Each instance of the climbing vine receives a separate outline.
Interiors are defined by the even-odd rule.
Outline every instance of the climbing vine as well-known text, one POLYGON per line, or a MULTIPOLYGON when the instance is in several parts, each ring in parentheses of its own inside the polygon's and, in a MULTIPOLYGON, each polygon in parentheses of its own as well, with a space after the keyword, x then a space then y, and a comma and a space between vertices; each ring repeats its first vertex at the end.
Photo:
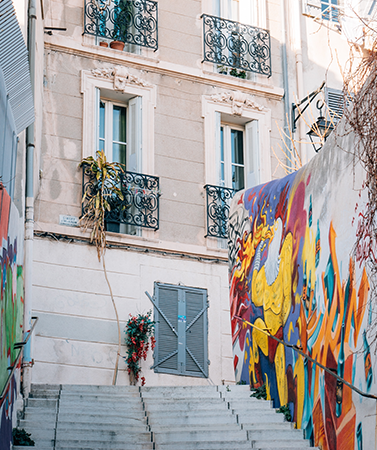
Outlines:
MULTIPOLYGON (((364 263, 368 269, 369 273, 371 304, 373 304, 377 296, 377 255, 376 251, 377 247, 377 52, 377 41, 375 40, 368 49, 355 45, 351 45, 349 61, 344 72, 344 97, 350 106, 343 111, 346 122, 347 132, 352 131, 355 136, 354 150, 355 164, 360 162, 366 173, 365 183, 363 187, 367 190, 367 203, 363 211, 359 213, 357 225, 356 240, 354 248, 354 256, 358 265, 364 263)), ((371 337, 373 341, 377 340, 377 318, 370 324, 371 337)))

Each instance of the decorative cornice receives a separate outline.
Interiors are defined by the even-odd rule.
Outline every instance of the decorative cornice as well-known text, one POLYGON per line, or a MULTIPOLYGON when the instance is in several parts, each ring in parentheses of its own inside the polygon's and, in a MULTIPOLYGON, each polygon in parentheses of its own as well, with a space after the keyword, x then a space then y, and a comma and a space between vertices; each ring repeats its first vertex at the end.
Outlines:
POLYGON ((231 106, 232 110, 232 114, 236 115, 241 116, 244 108, 253 109, 253 110, 262 111, 266 108, 256 102, 252 96, 241 92, 221 92, 210 97, 211 100, 216 103, 225 103, 231 106))
POLYGON ((151 85, 144 80, 137 76, 129 73, 125 67, 119 66, 115 66, 112 68, 92 69, 91 73, 96 77, 106 78, 109 79, 113 79, 114 89, 120 91, 124 92, 128 85, 135 85, 143 87, 151 87, 151 85))

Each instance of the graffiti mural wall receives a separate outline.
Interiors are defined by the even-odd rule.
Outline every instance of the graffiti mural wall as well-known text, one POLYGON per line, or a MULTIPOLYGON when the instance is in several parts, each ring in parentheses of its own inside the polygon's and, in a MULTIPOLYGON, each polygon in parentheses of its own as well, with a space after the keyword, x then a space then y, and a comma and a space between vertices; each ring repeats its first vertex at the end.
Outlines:
MULTIPOLYGON (((22 341, 23 305, 24 286, 23 281, 23 238, 22 234, 23 228, 18 211, 3 187, 0 191, 0 236, 1 250, 0 257, 1 273, 0 322, 0 392, 4 388, 9 372, 8 367, 13 365, 18 353, 13 347, 14 343, 22 341)), ((14 405, 16 399, 19 370, 12 379, 5 396, 0 402, 0 448, 5 450, 10 448, 12 437, 12 420, 14 405)))
MULTIPOLYGON (((355 165, 351 154, 331 143, 304 168, 284 178, 238 193, 232 203, 229 222, 230 292, 234 363, 236 381, 244 381, 255 387, 265 384, 269 396, 277 407, 288 404, 295 423, 306 431, 306 437, 324 450, 376 449, 376 401, 360 396, 293 350, 270 338, 257 329, 267 330, 279 339, 295 346, 364 392, 376 394, 374 351, 371 347, 373 313, 369 297, 370 285, 362 251, 353 252, 357 232, 365 205, 364 174, 360 166, 355 165), (238 317, 250 322, 254 327, 239 321, 238 317)), ((350 147, 352 143, 349 136, 340 147, 350 147)))

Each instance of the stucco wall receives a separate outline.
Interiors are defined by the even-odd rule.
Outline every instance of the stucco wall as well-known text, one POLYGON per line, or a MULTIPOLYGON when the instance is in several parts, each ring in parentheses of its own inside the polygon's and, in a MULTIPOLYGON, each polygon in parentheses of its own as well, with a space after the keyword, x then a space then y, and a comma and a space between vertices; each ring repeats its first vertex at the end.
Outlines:
POLYGON ((294 351, 273 340, 254 328, 241 322, 238 316, 259 328, 267 329, 276 337, 300 348, 310 356, 366 393, 376 393, 374 345, 369 345, 375 333, 372 328, 373 306, 369 291, 371 282, 362 252, 353 253, 357 231, 366 203, 366 189, 362 190, 365 174, 353 156, 354 148, 353 135, 338 129, 320 153, 307 165, 292 175, 237 194, 233 201, 231 210, 230 261, 230 293, 234 362, 236 379, 245 381, 255 388, 266 383, 268 394, 276 406, 288 404, 294 420, 320 448, 332 449, 375 448, 376 402, 360 395, 343 385, 337 387, 336 379, 311 363, 306 361, 294 351))
MULTIPOLYGON (((118 339, 115 316, 102 268, 102 264, 98 263, 96 249, 86 243, 60 242, 48 239, 36 239, 34 243, 35 255, 34 274, 34 313, 39 317, 34 344, 34 354, 33 383, 52 383, 111 384, 118 339)), ((145 313, 154 308, 144 291, 153 295, 154 282, 188 286, 207 289, 209 305, 208 318, 209 379, 218 384, 234 381, 232 362, 227 276, 227 265, 223 262, 200 262, 195 258, 191 259, 153 253, 152 249, 135 251, 123 249, 111 249, 106 252, 106 265, 121 323, 122 339, 124 343, 124 326, 130 314, 145 313)), ((150 351, 147 360, 142 362, 142 371, 148 385, 176 385, 209 384, 207 379, 154 373, 150 368, 154 362, 150 351)), ((129 384, 129 379, 124 360, 121 359, 117 384, 129 384)), ((121 351, 122 356, 127 355, 124 344, 121 351)))

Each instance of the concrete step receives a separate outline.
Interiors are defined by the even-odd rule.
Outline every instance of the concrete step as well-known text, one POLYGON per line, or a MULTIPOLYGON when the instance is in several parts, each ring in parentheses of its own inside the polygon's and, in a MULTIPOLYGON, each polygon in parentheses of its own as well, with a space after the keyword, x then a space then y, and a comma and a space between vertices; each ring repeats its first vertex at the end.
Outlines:
POLYGON ((272 440, 290 440, 288 441, 296 440, 300 441, 304 439, 302 430, 292 429, 284 430, 274 429, 276 430, 270 429, 271 430, 247 430, 248 439, 253 441, 264 440, 268 440, 270 436, 272 440))
POLYGON ((239 429, 234 431, 224 430, 215 430, 213 431, 209 430, 195 431, 176 431, 158 432, 154 433, 155 442, 160 444, 165 443, 170 443, 174 442, 178 443, 185 442, 193 442, 210 441, 210 442, 225 441, 226 440, 234 442, 243 442, 247 440, 247 433, 239 429))
POLYGON ((57 400, 53 399, 39 398, 29 398, 27 404, 28 407, 32 408, 34 407, 39 408, 43 408, 52 410, 56 410, 57 404, 57 400))
MULTIPOLYGON (((103 441, 90 442, 78 440, 66 440, 64 441, 57 441, 56 445, 54 450, 115 450, 153 450, 153 443, 146 443, 148 442, 140 443, 136 443, 124 441, 125 442, 118 443, 103 441)), ((35 450, 39 450, 35 446, 35 450)))
POLYGON ((134 393, 139 393, 139 387, 135 386, 107 386, 103 385, 98 386, 92 385, 62 385, 62 392, 69 392, 92 393, 102 393, 119 395, 123 394, 134 393))
POLYGON ((186 414, 176 415, 163 416, 159 415, 149 416, 148 419, 148 424, 150 424, 153 429, 156 425, 163 426, 170 426, 174 423, 174 426, 185 425, 202 424, 204 423, 209 426, 213 424, 221 424, 236 423, 236 416, 230 413, 226 414, 208 415, 207 413, 204 415, 190 415, 186 414))
POLYGON ((240 450, 251 449, 251 442, 249 441, 240 442, 240 441, 235 442, 231 440, 215 441, 201 441, 179 442, 173 442, 160 444, 156 442, 155 446, 155 450, 240 450))
POLYGON ((117 411, 113 411, 112 414, 103 414, 103 411, 93 412, 88 413, 72 412, 64 412, 60 411, 58 418, 59 422, 70 422, 72 421, 82 423, 86 423, 86 422, 95 424, 98 423, 115 423, 120 422, 124 424, 142 423, 146 420, 145 411, 140 411, 131 410, 123 412, 121 415, 117 411))
POLYGON ((259 411, 258 414, 252 413, 253 414, 238 413, 238 410, 236 410, 237 416, 238 414, 238 419, 239 423, 247 424, 250 423, 271 423, 276 424, 285 422, 285 417, 283 414, 277 413, 273 410, 269 410, 259 411))
POLYGON ((260 400, 253 398, 228 398, 224 401, 228 403, 234 408, 237 407, 244 409, 247 408, 251 408, 258 407, 264 409, 273 409, 273 403, 270 401, 260 400))
POLYGON ((156 435, 167 433, 169 432, 173 433, 180 432, 196 432, 200 433, 204 432, 209 433, 220 431, 236 432, 241 431, 241 427, 235 422, 234 423, 212 424, 205 423, 197 424, 199 423, 189 424, 177 424, 172 421, 171 425, 151 424, 151 428, 156 435))
POLYGON ((209 403, 211 404, 200 402, 172 402, 168 404, 157 402, 150 401, 145 403, 146 410, 151 413, 156 412, 160 412, 162 415, 164 411, 170 412, 177 411, 193 411, 204 410, 210 412, 212 411, 223 410, 225 411, 230 410, 225 402, 209 403))
POLYGON ((268 433, 272 431, 279 430, 295 430, 294 425, 293 423, 284 421, 286 422, 276 423, 265 423, 267 422, 259 423, 240 423, 242 429, 250 431, 265 431, 268 433))
POLYGON ((305 449, 310 448, 310 442, 307 440, 301 439, 303 440, 284 440, 284 441, 272 439, 273 440, 269 440, 263 439, 265 440, 255 440, 251 441, 252 445, 252 448, 262 450, 270 450, 274 449, 281 450, 286 449, 293 450, 291 449, 297 450, 297 449, 301 450, 305 449))
POLYGON ((56 439, 60 441, 71 440, 77 440, 89 442, 103 441, 116 442, 132 442, 136 443, 151 442, 151 433, 147 432, 139 432, 129 429, 107 430, 102 430, 95 428, 89 429, 91 430, 62 428, 58 426, 56 432, 56 439))

